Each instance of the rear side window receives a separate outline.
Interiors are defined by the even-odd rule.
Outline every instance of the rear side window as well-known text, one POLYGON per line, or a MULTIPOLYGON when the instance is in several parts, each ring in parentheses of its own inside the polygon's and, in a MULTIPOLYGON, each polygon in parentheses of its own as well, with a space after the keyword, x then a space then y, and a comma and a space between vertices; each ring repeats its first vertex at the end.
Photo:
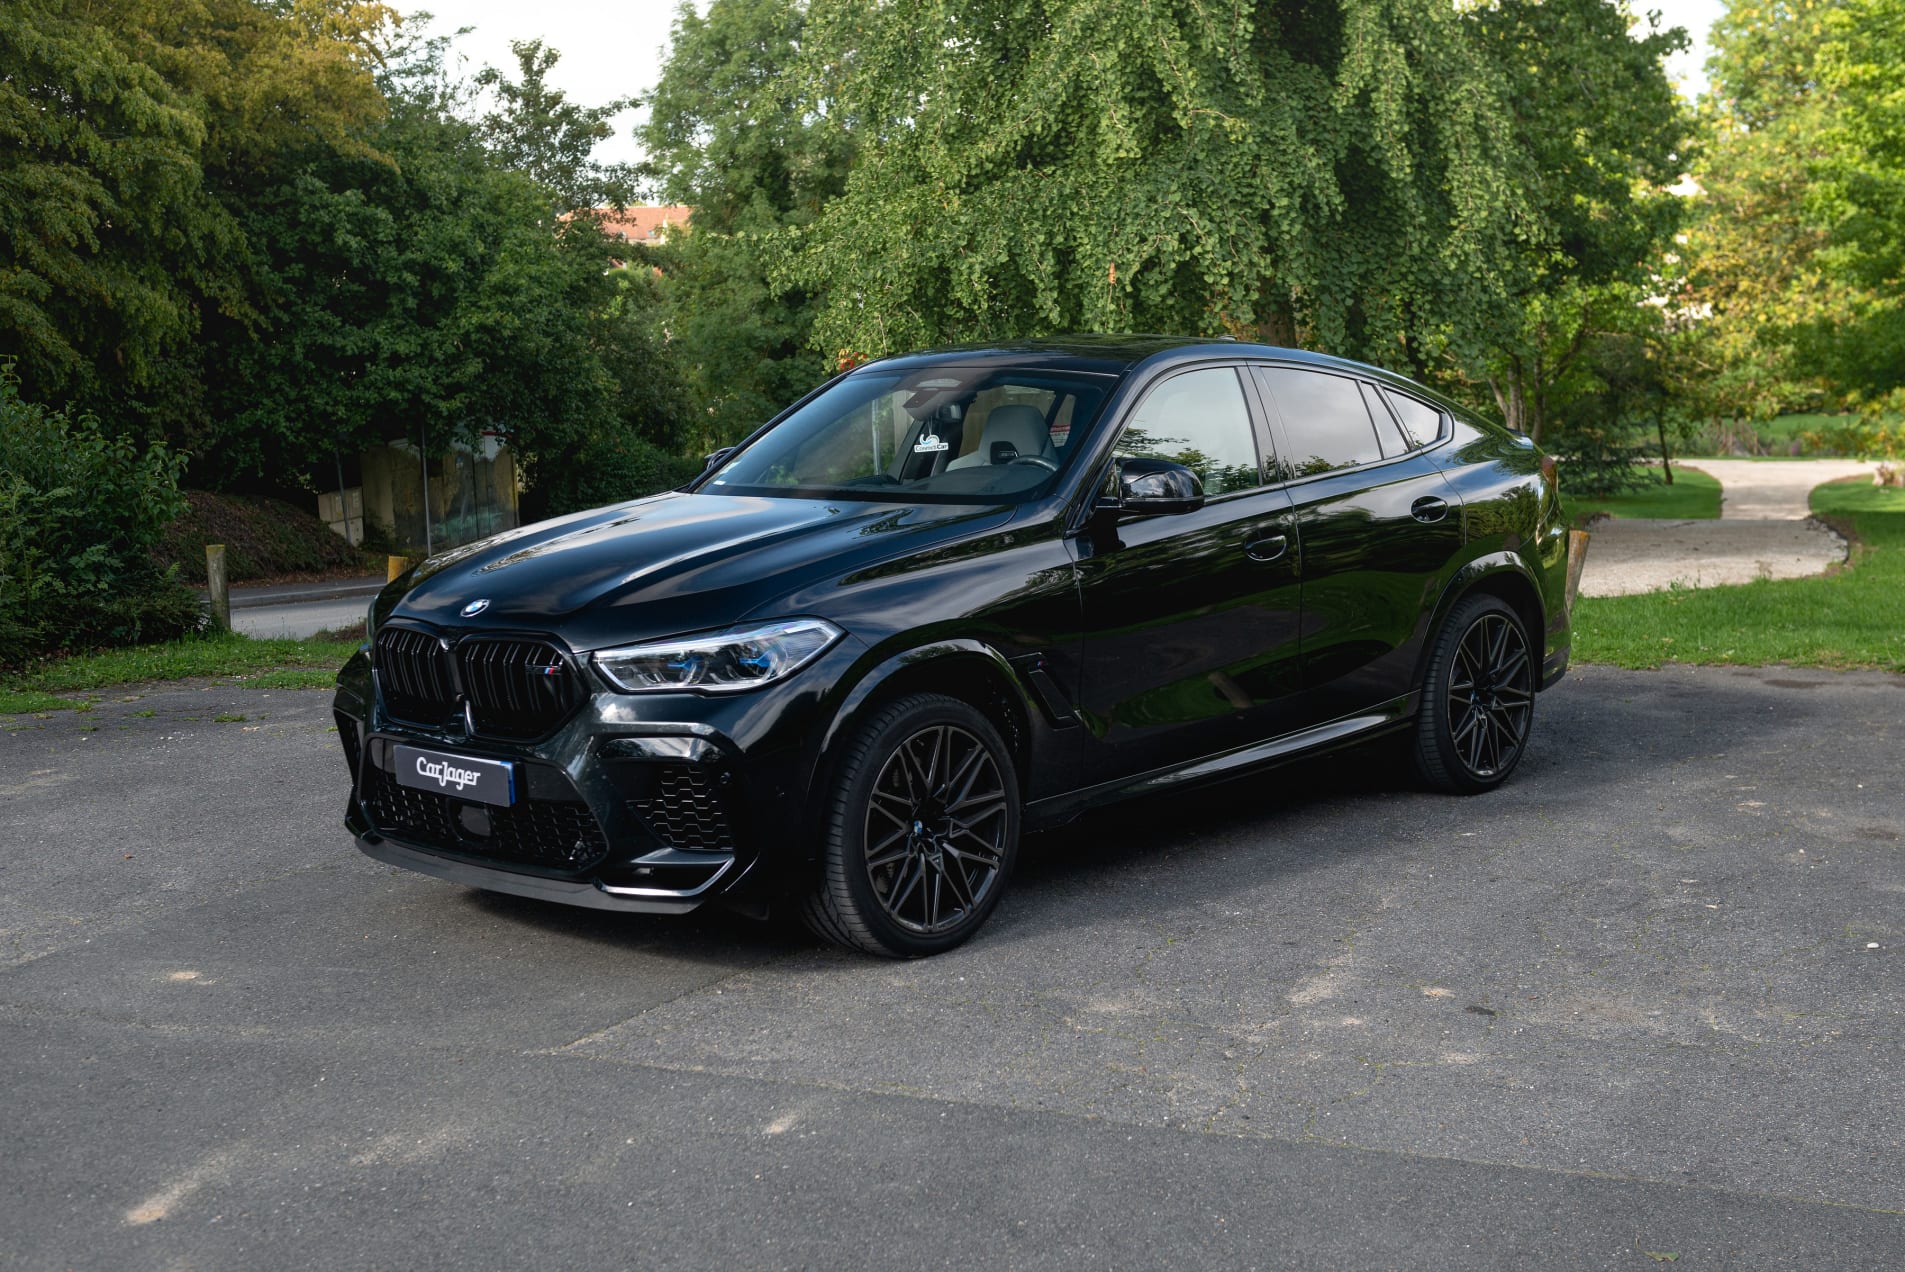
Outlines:
POLYGON ((1385 388, 1383 393, 1399 420, 1413 447, 1421 447, 1433 443, 1440 435, 1442 414, 1439 409, 1407 395, 1385 388))
POLYGON ((1292 476, 1303 477, 1381 460, 1383 451, 1357 381, 1337 375, 1283 367, 1261 367, 1256 369, 1262 386, 1275 405, 1283 423, 1292 476))
POLYGON ((1119 456, 1160 458, 1184 465, 1198 474, 1208 496, 1262 485, 1254 434, 1237 372, 1227 367, 1182 373, 1162 382, 1149 392, 1114 449, 1119 456))

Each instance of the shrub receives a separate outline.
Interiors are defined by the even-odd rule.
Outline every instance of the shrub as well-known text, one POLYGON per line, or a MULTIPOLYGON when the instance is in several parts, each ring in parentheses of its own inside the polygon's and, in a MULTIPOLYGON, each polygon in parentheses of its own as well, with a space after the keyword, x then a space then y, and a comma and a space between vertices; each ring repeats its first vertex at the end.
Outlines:
POLYGON ((538 488, 530 493, 540 498, 525 497, 526 513, 536 517, 548 517, 620 502, 672 489, 688 481, 702 470, 702 461, 674 455, 631 433, 619 434, 606 433, 593 436, 583 444, 576 462, 560 465, 540 465, 538 488))
POLYGON ((184 507, 176 482, 185 459, 157 443, 142 451, 131 439, 106 437, 92 416, 72 416, 21 400, 12 374, 0 370, 0 662, 15 664, 51 651, 172 638, 196 629, 202 622, 201 602, 152 556, 164 528, 184 507))

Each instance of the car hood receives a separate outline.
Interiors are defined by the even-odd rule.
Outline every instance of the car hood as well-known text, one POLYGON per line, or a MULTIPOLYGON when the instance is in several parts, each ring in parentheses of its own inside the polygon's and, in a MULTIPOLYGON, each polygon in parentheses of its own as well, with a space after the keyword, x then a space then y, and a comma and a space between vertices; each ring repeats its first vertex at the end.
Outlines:
POLYGON ((897 504, 671 493, 526 527, 434 556, 386 589, 378 605, 379 618, 414 618, 445 628, 554 631, 577 650, 728 625, 765 609, 789 592, 984 531, 1010 519, 1011 507, 897 504), (465 618, 463 611, 477 601, 487 602, 478 613, 465 618))

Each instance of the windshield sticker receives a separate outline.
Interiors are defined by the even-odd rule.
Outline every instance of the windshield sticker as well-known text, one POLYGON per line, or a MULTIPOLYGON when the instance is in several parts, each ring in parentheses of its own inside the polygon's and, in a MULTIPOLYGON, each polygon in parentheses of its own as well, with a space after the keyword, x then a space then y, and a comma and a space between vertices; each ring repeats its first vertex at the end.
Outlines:
POLYGON ((941 439, 936 434, 928 433, 921 436, 912 449, 914 454, 943 452, 950 449, 949 444, 941 439))

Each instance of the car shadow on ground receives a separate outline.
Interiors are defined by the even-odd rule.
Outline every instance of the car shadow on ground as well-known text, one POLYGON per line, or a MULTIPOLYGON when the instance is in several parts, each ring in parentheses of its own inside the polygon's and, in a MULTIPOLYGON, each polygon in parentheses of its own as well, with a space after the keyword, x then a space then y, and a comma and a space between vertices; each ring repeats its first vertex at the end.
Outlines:
MULTIPOLYGON (((1307 870, 1354 855, 1375 858, 1394 849, 1397 836, 1431 825, 1515 816, 1540 800, 1549 783, 1564 781, 1574 799, 1627 787, 1648 773, 1714 750, 1715 736, 1682 705, 1648 695, 1606 694, 1577 677, 1555 696, 1519 769, 1499 791, 1469 798, 1431 793, 1413 775, 1407 731, 1223 781, 1152 795, 1086 813, 1068 824, 1026 836, 1006 902, 1018 921, 1039 928, 1058 923, 1080 891, 1099 891, 1130 872, 1156 872, 1166 857, 1182 901, 1225 888, 1307 870)), ((788 913, 766 922, 717 909, 682 917, 627 916, 496 894, 471 893, 472 905, 525 924, 631 947, 661 945, 690 958, 763 960, 824 947, 788 913)), ((1752 715, 1763 742, 1768 731, 1807 727, 1803 722, 1771 715, 1751 701, 1765 685, 1759 677, 1699 687, 1707 716, 1752 715)), ((1152 903, 1170 904, 1175 898, 1151 895, 1152 903)))

